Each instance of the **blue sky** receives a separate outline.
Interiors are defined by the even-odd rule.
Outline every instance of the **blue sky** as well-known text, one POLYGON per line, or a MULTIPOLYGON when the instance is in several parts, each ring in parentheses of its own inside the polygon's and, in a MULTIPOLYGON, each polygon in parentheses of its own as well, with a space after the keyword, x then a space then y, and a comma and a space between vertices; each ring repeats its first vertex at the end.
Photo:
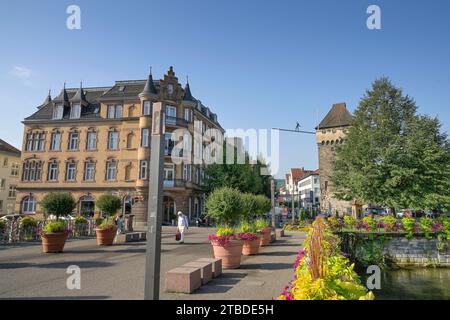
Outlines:
MULTIPOLYGON (((0 19, 0 137, 17 146, 21 145, 23 127, 20 121, 34 112, 50 88, 57 94, 66 80, 70 87, 77 87, 81 79, 87 87, 112 85, 115 80, 144 79, 151 64, 156 77, 161 77, 171 64, 183 84, 188 74, 193 94, 216 112, 223 127, 267 129, 278 127, 294 128, 296 120, 307 130, 312 130, 325 115, 333 103, 346 102, 350 110, 354 110, 365 91, 377 77, 387 76, 407 93, 416 99, 420 112, 439 117, 446 132, 450 125, 450 22, 450 2, 446 0, 346 1, 282 1, 238 0, 144 1, 95 1, 73 0, 23 1, 1 2, 0 19), (81 30, 67 30, 66 25, 66 8, 72 4, 80 5, 82 15, 81 30), (382 15, 382 30, 367 30, 367 7, 372 4, 380 5, 382 15)), ((279 177, 292 166, 314 169, 318 166, 317 151, 313 136, 282 133, 279 177)))

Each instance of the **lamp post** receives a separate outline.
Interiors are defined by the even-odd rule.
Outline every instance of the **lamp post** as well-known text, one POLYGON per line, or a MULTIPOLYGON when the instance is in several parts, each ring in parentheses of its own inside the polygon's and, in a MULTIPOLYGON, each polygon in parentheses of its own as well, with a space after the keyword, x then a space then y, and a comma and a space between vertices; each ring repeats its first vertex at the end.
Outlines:
POLYGON ((271 203, 272 209, 271 207, 272 215, 272 226, 274 229, 275 231, 276 227, 275 210, 275 181, 272 177, 271 179, 271 203))
POLYGON ((295 211, 294 213, 295 207, 295 183, 293 183, 292 188, 291 200, 292 204, 292 223, 294 226, 295 222, 295 211))
POLYGON ((159 300, 160 282, 161 239, 162 217, 163 210, 162 206, 163 202, 163 192, 164 146, 164 117, 165 115, 163 103, 159 102, 153 104, 153 109, 151 143, 150 168, 149 179, 150 177, 148 200, 148 222, 146 256, 145 285, 145 300, 159 300))

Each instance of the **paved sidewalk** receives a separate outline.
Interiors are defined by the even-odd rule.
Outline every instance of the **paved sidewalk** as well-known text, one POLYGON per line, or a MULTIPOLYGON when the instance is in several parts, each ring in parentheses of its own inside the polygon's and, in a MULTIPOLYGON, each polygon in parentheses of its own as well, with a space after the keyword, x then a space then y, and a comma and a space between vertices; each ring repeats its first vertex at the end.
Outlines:
MULTIPOLYGON (((124 244, 111 247, 98 247, 94 239, 69 241, 66 245, 65 254, 47 255, 41 253, 40 244, 24 244, 12 246, 0 246, 0 299, 143 299, 145 258, 145 243, 124 244), (69 265, 77 265, 82 269, 81 290, 67 290, 66 285, 67 275, 66 270, 69 265)), ((164 275, 166 271, 201 257, 212 257, 212 249, 207 240, 207 235, 214 231, 206 228, 190 228, 184 246, 174 241, 175 228, 165 227, 163 231, 161 268, 162 274, 162 287, 161 299, 192 299, 203 300, 208 299, 227 300, 250 299, 271 299, 279 294, 284 285, 291 280, 293 273, 292 266, 305 235, 300 233, 290 233, 269 247, 263 248, 259 256, 243 257, 242 268, 235 270, 225 270, 223 276, 214 280, 191 295, 164 293, 164 275)))

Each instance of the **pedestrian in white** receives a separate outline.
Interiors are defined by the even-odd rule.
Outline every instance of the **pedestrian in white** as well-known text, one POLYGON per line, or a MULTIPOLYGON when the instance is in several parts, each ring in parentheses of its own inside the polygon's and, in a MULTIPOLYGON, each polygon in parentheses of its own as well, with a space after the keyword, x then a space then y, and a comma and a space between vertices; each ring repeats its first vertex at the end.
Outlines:
POLYGON ((178 222, 177 227, 178 225, 178 231, 180 232, 181 236, 179 243, 181 244, 184 243, 184 235, 185 231, 189 228, 189 225, 187 217, 180 211, 178 213, 178 222))

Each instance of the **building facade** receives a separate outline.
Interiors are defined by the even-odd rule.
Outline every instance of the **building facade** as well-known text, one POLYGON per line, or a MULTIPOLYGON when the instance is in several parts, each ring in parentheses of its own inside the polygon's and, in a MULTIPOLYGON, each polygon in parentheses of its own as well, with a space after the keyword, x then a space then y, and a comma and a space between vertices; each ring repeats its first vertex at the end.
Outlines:
POLYGON ((294 201, 298 202, 299 200, 300 194, 298 188, 298 182, 305 176, 314 172, 311 170, 306 170, 303 168, 291 168, 290 172, 285 175, 285 187, 284 191, 285 193, 285 197, 290 200, 294 197, 294 201))
POLYGON ((298 183, 298 190, 300 202, 299 205, 303 208, 312 210, 313 209, 319 209, 320 205, 320 199, 321 195, 320 190, 320 179, 319 172, 317 171, 304 176, 298 183))
POLYGON ((333 167, 335 159, 335 147, 344 143, 347 131, 351 123, 352 117, 351 113, 348 111, 345 103, 340 103, 334 105, 316 129, 316 140, 318 147, 321 198, 320 202, 322 211, 332 214, 352 214, 352 209, 353 203, 348 201, 343 201, 335 198, 333 191, 333 186, 330 178, 333 172, 333 167))
POLYGON ((0 139, 0 216, 8 215, 15 213, 16 191, 19 180, 20 164, 20 160, 21 154, 19 150, 4 141, 0 139))
POLYGON ((176 144, 181 141, 190 153, 203 154, 204 144, 198 145, 188 137, 175 140, 174 131, 181 129, 194 136, 194 131, 202 135, 209 129, 223 130, 217 120, 217 115, 192 96, 189 83, 183 88, 171 67, 161 80, 154 80, 151 72, 147 80, 117 81, 110 87, 68 89, 64 87, 59 95, 53 100, 50 95, 34 114, 24 120, 24 134, 22 150, 22 170, 16 205, 17 211, 23 214, 43 214, 39 201, 50 192, 70 192, 77 201, 77 214, 91 216, 99 213, 94 201, 102 194, 109 193, 119 196, 123 202, 123 214, 134 214, 135 226, 146 226, 148 200, 150 145, 152 121, 152 104, 161 102, 165 110, 165 132, 164 195, 164 222, 170 223, 177 211, 182 211, 192 219, 203 214, 205 196, 203 187, 204 165, 201 161, 196 164, 187 161, 174 163, 173 151, 176 144))

